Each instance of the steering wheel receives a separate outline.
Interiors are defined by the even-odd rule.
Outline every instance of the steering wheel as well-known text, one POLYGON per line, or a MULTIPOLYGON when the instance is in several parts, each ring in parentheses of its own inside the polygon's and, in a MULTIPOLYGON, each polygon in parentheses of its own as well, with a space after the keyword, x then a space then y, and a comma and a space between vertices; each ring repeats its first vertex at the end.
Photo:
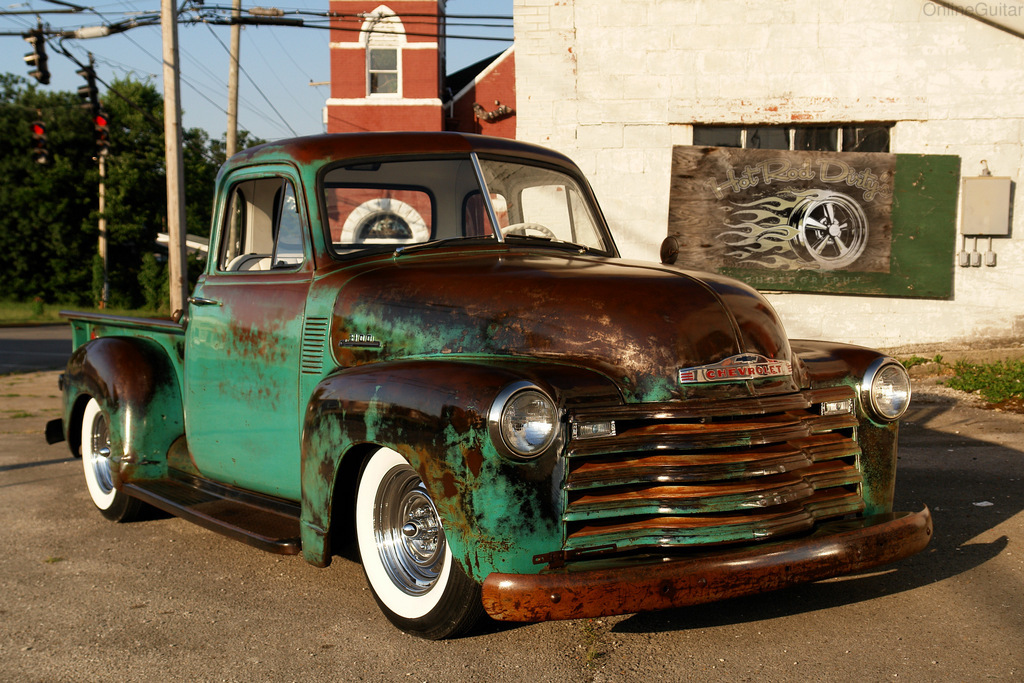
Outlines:
POLYGON ((502 230, 502 235, 517 235, 528 236, 527 231, 533 231, 540 234, 540 236, 547 238, 553 241, 559 241, 554 232, 542 224, 531 222, 523 222, 509 225, 502 230))

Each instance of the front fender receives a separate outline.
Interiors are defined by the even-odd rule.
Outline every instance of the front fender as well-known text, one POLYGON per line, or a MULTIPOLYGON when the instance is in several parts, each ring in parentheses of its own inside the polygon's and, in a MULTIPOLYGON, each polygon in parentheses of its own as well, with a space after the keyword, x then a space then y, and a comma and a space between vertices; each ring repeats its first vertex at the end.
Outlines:
POLYGON ((561 546, 562 470, 564 463, 560 447, 527 462, 516 462, 499 454, 488 433, 488 413, 496 397, 507 385, 527 379, 549 394, 561 408, 579 401, 617 403, 621 400, 612 382, 596 372, 569 366, 490 359, 483 361, 413 360, 368 365, 336 372, 319 383, 307 408, 303 433, 302 500, 302 548, 307 560, 321 566, 330 561, 325 541, 332 527, 331 510, 355 489, 360 468, 346 459, 365 456, 365 445, 389 447, 404 456, 421 477, 440 514, 452 552, 464 570, 479 581, 494 571, 534 573, 533 555, 561 546))
POLYGON ((870 365, 886 356, 878 351, 859 346, 819 341, 795 340, 790 343, 795 355, 801 363, 805 379, 812 388, 841 385, 851 386, 856 392, 856 413, 858 421, 858 441, 861 447, 861 469, 864 477, 863 494, 866 506, 865 515, 883 514, 893 511, 897 460, 898 422, 880 422, 870 414, 860 398, 862 381, 870 365))
POLYGON ((64 410, 65 436, 74 455, 78 457, 81 438, 81 415, 89 398, 94 398, 103 406, 111 420, 110 429, 112 459, 119 465, 113 469, 120 481, 158 477, 166 475, 166 454, 172 443, 184 433, 184 421, 180 387, 170 359, 157 343, 141 338, 119 337, 102 337, 82 345, 71 354, 65 373, 64 410))

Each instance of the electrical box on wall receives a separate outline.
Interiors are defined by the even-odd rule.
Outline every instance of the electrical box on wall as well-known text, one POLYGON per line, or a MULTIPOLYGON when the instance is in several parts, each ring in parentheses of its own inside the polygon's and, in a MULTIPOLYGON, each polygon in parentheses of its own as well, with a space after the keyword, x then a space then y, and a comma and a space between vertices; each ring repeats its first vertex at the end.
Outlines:
POLYGON ((962 178, 962 191, 961 234, 965 236, 998 237, 1009 237, 1010 223, 1011 178, 1005 177, 979 176, 962 178))

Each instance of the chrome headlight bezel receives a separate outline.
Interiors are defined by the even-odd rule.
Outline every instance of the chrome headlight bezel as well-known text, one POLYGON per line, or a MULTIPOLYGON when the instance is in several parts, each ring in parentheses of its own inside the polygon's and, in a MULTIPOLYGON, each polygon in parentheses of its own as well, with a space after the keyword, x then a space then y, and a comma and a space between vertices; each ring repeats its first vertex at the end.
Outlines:
POLYGON ((909 375, 903 365, 894 359, 886 357, 875 360, 866 370, 861 386, 861 398, 863 403, 869 410, 869 415, 874 419, 884 422, 894 422, 904 415, 910 404, 912 391, 909 375))
POLYGON ((548 394, 532 382, 524 381, 508 385, 498 394, 492 403, 488 416, 488 429, 492 441, 500 453, 514 460, 527 461, 536 459, 549 450, 559 440, 561 433, 561 421, 559 411, 555 402, 548 394), (511 432, 511 411, 521 407, 532 401, 540 404, 543 412, 547 413, 550 429, 537 440, 524 440, 511 432))

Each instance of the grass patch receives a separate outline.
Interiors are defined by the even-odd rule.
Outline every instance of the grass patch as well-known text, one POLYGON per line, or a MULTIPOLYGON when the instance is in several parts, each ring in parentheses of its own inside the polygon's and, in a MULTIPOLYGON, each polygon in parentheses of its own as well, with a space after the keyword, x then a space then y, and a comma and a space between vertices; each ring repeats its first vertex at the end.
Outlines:
POLYGON ((987 364, 975 364, 960 360, 952 365, 953 377, 943 382, 949 387, 962 391, 978 394, 990 403, 1002 403, 1010 401, 1019 401, 1024 399, 1024 360, 1005 360, 987 364))
POLYGON ((932 358, 925 358, 917 355, 913 355, 908 358, 900 360, 901 364, 908 370, 914 367, 931 363, 942 364, 942 358, 941 354, 938 354, 932 358))
POLYGON ((115 309, 111 308, 101 309, 94 307, 78 307, 69 305, 51 304, 45 304, 37 301, 23 302, 0 301, 0 324, 5 326, 62 323, 67 322, 58 315, 60 310, 74 310, 124 316, 145 317, 166 317, 165 313, 149 310, 115 309))
POLYGON ((602 638, 602 634, 592 618, 582 622, 580 631, 581 637, 581 648, 583 652, 582 658, 584 667, 589 668, 595 668, 603 657, 607 654, 602 638))

